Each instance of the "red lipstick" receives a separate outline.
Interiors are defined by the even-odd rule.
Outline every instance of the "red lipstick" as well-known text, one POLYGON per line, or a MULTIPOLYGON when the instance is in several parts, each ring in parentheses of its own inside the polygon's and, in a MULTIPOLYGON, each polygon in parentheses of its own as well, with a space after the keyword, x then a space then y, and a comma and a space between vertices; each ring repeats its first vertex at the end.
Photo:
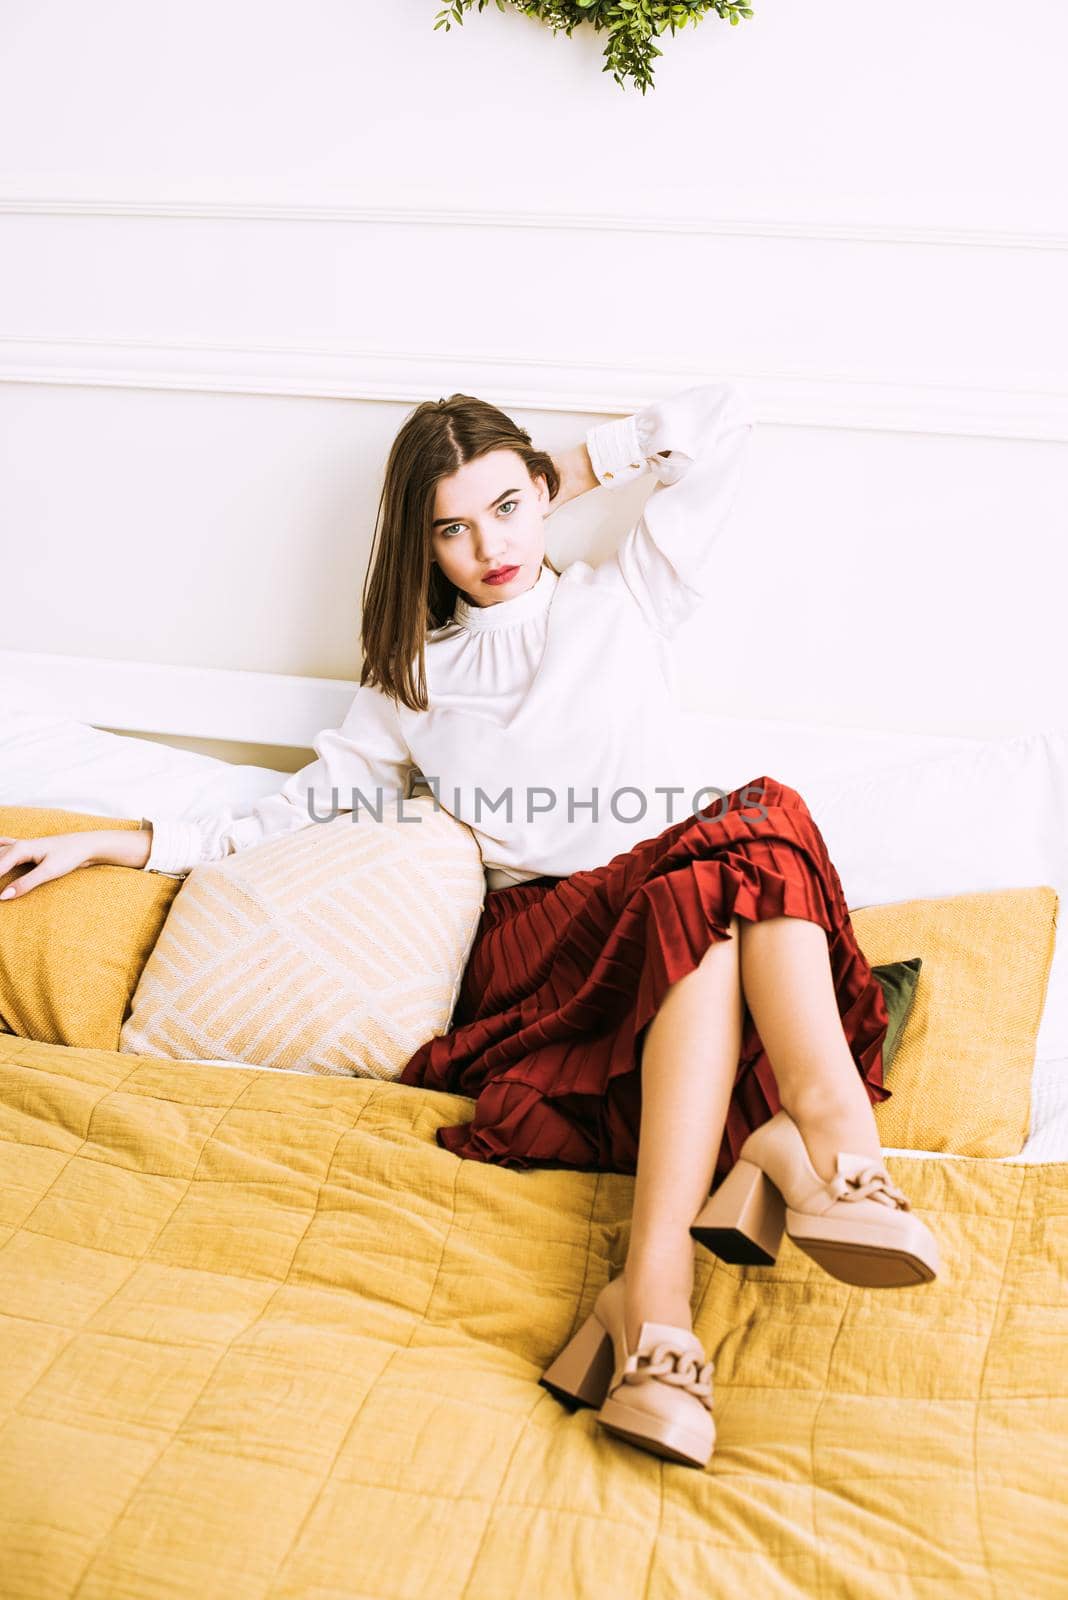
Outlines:
POLYGON ((517 565, 498 569, 494 572, 486 574, 483 581, 493 584, 507 583, 513 579, 520 569, 517 565))

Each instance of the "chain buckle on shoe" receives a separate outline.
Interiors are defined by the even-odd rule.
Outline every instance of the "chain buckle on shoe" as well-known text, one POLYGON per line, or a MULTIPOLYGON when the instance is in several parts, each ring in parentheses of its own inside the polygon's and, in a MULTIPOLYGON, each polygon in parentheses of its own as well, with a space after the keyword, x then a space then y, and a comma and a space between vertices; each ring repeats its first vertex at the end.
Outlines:
POLYGON ((849 1177, 839 1172, 829 1182, 828 1187, 832 1198, 852 1201, 869 1198, 892 1207, 898 1207, 905 1210, 911 1209, 909 1200, 903 1192, 893 1184, 885 1167, 877 1161, 871 1161, 849 1177))
POLYGON ((681 1352, 666 1342, 657 1342, 651 1352, 633 1353, 628 1356, 622 1370, 622 1381, 633 1384, 658 1379, 683 1388, 697 1397, 708 1409, 712 1409, 712 1377, 715 1364, 709 1360, 700 1365, 693 1351, 681 1352))

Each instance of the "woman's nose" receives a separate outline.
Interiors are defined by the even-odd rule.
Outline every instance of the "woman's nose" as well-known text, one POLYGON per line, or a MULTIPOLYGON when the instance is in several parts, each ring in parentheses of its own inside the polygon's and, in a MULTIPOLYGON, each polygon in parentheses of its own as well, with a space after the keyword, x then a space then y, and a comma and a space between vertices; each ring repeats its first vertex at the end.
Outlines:
POLYGON ((476 539, 476 551, 478 558, 483 561, 494 559, 502 555, 505 548, 505 543, 500 535, 500 530, 494 530, 479 534, 476 539))

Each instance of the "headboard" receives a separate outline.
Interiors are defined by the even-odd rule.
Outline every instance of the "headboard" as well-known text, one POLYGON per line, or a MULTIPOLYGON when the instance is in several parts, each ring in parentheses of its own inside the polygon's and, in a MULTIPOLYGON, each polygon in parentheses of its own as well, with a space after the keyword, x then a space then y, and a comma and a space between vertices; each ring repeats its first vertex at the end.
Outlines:
POLYGON ((147 733, 193 740, 306 749, 319 730, 340 725, 356 692, 357 682, 228 669, 215 669, 18 651, 0 650, 0 672, 62 708, 78 721, 126 733, 147 733))

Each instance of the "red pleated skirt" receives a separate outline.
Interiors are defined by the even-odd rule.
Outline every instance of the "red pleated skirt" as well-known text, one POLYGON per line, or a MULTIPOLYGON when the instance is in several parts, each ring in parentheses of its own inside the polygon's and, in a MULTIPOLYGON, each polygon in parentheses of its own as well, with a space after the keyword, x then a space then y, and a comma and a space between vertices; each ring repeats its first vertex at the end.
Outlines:
MULTIPOLYGON (((840 882, 820 832, 800 794, 769 776, 761 776, 594 869, 488 891, 448 1031, 425 1042, 406 1063, 398 1082, 475 1098, 473 1120, 437 1129, 437 1143, 458 1156, 519 1169, 550 1166, 635 1173, 641 1110, 641 1054, 645 1031, 670 986, 695 969, 712 943, 728 938, 732 915, 755 921, 786 915, 816 922, 826 930, 831 972, 843 1030, 871 1103, 891 1097, 884 1085, 882 1051, 889 1020, 881 986, 856 942, 840 882)), ((745 1003, 738 1066, 711 1188, 723 1182, 748 1134, 780 1109, 774 1073, 745 1003)))

